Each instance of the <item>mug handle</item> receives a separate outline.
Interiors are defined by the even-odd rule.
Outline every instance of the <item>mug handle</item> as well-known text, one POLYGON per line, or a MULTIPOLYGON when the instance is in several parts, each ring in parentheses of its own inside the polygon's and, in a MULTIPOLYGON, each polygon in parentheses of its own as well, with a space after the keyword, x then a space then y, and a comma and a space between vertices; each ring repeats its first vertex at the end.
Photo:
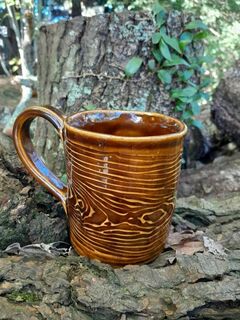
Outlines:
POLYGON ((19 156, 24 165, 27 169, 37 180, 41 184, 48 189, 48 191, 54 195, 57 199, 61 201, 66 212, 66 208, 67 188, 65 184, 52 172, 48 168, 38 155, 35 150, 32 143, 30 136, 30 126, 32 122, 36 117, 40 117, 45 119, 49 121, 55 128, 62 141, 63 141, 64 117, 60 112, 60 111, 52 107, 48 106, 40 107, 36 106, 27 109, 20 114, 17 118, 14 124, 13 131, 13 138, 16 149, 19 156))

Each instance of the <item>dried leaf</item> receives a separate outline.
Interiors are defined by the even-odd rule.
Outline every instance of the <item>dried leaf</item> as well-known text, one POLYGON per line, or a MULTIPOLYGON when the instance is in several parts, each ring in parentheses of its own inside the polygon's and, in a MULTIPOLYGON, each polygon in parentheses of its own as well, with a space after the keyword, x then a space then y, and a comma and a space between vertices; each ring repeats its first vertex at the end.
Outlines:
POLYGON ((179 245, 177 245, 175 249, 177 255, 179 254, 188 255, 192 255, 197 252, 202 252, 204 251, 204 247, 203 242, 198 240, 196 241, 187 239, 187 240, 182 241, 179 245))
POLYGON ((204 246, 202 236, 202 232, 200 231, 194 232, 191 230, 187 231, 181 232, 176 232, 170 233, 167 242, 167 246, 170 247, 176 251, 176 254, 179 254, 192 255, 197 252, 203 252, 204 250, 204 246))

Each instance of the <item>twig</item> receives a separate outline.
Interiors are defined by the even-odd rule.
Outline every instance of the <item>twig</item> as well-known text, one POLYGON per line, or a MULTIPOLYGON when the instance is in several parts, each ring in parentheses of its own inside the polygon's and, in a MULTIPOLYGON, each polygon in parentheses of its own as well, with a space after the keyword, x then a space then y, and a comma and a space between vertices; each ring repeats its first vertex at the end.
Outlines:
POLYGON ((76 75, 68 76, 61 78, 64 80, 71 78, 75 78, 77 79, 81 78, 90 77, 90 76, 98 78, 100 80, 102 79, 100 78, 105 78, 113 80, 119 80, 123 81, 124 79, 122 77, 106 75, 107 74, 96 74, 92 72, 87 72, 89 73, 84 73, 80 75, 76 75))
POLYGON ((71 78, 76 79, 90 77, 95 77, 99 79, 100 81, 103 77, 104 78, 112 80, 117 80, 126 82, 130 81, 135 82, 143 82, 148 80, 148 78, 142 79, 138 79, 126 78, 118 76, 112 76, 105 74, 96 74, 92 72, 87 72, 89 73, 84 73, 80 75, 76 75, 68 76, 63 77, 62 80, 66 80, 71 78))

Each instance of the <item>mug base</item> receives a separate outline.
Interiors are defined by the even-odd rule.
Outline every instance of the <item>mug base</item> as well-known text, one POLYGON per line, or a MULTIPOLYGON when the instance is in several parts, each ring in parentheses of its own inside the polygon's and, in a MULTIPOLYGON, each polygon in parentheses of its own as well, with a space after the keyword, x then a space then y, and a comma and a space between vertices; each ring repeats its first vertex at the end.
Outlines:
POLYGON ((150 255, 146 258, 145 259, 139 258, 118 257, 100 252, 96 250, 91 250, 85 247, 83 248, 79 242, 76 239, 72 233, 70 237, 70 238, 72 246, 78 255, 89 257, 87 258, 98 260, 103 263, 109 264, 114 267, 122 267, 126 265, 128 265, 145 264, 150 263, 156 259, 163 250, 164 248, 164 243, 160 248, 156 254, 150 256, 150 255))

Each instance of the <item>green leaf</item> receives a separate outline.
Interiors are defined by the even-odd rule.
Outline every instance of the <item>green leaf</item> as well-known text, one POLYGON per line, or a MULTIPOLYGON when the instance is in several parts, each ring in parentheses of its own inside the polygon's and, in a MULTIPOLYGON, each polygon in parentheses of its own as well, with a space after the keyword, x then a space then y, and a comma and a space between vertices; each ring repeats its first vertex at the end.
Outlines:
POLYGON ((187 81, 188 80, 193 76, 194 72, 193 70, 186 70, 182 72, 181 71, 180 77, 181 77, 183 81, 187 81))
POLYGON ((84 105, 84 109, 89 110, 87 111, 94 110, 98 107, 96 105, 90 104, 85 106, 84 105))
POLYGON ((184 111, 181 117, 182 120, 186 120, 192 117, 192 112, 188 110, 186 111, 184 111))
POLYGON ((153 59, 152 59, 148 61, 148 67, 151 71, 155 70, 156 66, 155 60, 153 59))
POLYGON ((159 27, 159 28, 164 24, 166 20, 165 16, 165 12, 162 11, 156 15, 155 19, 157 27, 159 27))
POLYGON ((171 60, 169 61, 165 61, 163 65, 164 66, 168 67, 170 66, 183 65, 190 66, 188 62, 186 60, 175 54, 174 53, 171 57, 171 60))
POLYGON ((196 88, 192 86, 189 86, 183 89, 173 89, 172 92, 172 96, 173 98, 186 97, 191 97, 195 94, 197 93, 197 88, 196 88))
POLYGON ((182 90, 182 96, 190 97, 197 93, 197 88, 192 86, 189 86, 185 88, 182 90))
POLYGON ((196 102, 192 102, 191 105, 192 109, 192 113, 195 115, 199 115, 201 111, 201 109, 200 105, 196 102))
POLYGON ((201 83, 200 84, 200 88, 204 88, 208 86, 213 82, 211 78, 209 77, 205 77, 201 83))
POLYGON ((202 67, 199 67, 198 70, 200 74, 205 74, 206 73, 206 69, 202 67))
POLYGON ((162 56, 159 50, 157 49, 153 49, 152 52, 156 60, 160 63, 162 60, 162 56))
POLYGON ((192 21, 185 26, 186 31, 187 30, 198 29, 207 30, 208 28, 206 24, 205 24, 200 20, 195 20, 193 21, 192 21))
POLYGON ((9 60, 8 64, 9 62, 9 65, 13 65, 17 63, 17 58, 11 58, 13 59, 9 60))
POLYGON ((19 70, 19 66, 17 65, 15 65, 12 67, 12 71, 15 72, 19 70))
POLYGON ((200 129, 204 128, 203 127, 203 125, 201 121, 199 120, 193 120, 191 124, 196 127, 200 129))
POLYGON ((170 60, 172 59, 168 46, 163 40, 161 40, 160 45, 160 49, 161 53, 165 59, 170 60))
POLYGON ((177 102, 175 109, 175 110, 181 112, 179 111, 183 111, 186 107, 186 104, 179 101, 180 102, 177 102))
POLYGON ((161 31, 159 31, 162 36, 166 35, 166 27, 164 26, 162 26, 160 30, 161 31))
POLYGON ((193 38, 193 34, 189 32, 185 32, 181 34, 180 38, 179 45, 182 51, 188 44, 190 44, 192 42, 193 38))
POLYGON ((209 36, 209 32, 205 30, 206 31, 201 31, 193 35, 193 39, 196 40, 201 40, 207 38, 209 36))
POLYGON ((157 2, 153 5, 153 6, 152 10, 155 15, 159 14, 161 12, 165 12, 164 8, 157 2))
POLYGON ((160 40, 162 36, 161 33, 157 32, 153 34, 152 37, 152 43, 155 44, 159 43, 160 40))
POLYGON ((162 83, 166 84, 170 84, 172 80, 172 76, 170 71, 166 70, 158 70, 158 77, 161 81, 162 83))
POLYGON ((129 76, 133 76, 140 68, 142 64, 143 60, 139 57, 136 56, 136 57, 131 58, 126 65, 124 70, 126 75, 129 76))
POLYGON ((200 95, 201 98, 207 101, 210 99, 210 94, 206 92, 201 92, 200 95))
POLYGON ((165 42, 171 47, 179 53, 181 54, 182 52, 179 46, 179 44, 177 39, 173 37, 169 37, 168 35, 164 34, 162 35, 165 42))
POLYGON ((186 104, 192 103, 193 99, 193 97, 187 97, 181 96, 177 98, 182 102, 186 104))
POLYGON ((15 17, 17 21, 21 19, 21 14, 18 12, 16 12, 15 15, 15 17))
POLYGON ((206 55, 205 56, 199 57, 198 60, 200 64, 205 63, 210 63, 214 61, 214 58, 212 56, 206 55))

